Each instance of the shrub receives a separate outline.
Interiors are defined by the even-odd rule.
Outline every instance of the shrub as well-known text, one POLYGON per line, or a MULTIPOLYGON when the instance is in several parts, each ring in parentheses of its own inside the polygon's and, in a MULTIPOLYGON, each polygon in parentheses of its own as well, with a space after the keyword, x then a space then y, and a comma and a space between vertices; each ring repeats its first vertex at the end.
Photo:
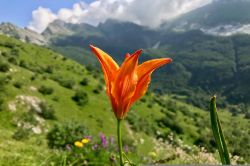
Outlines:
POLYGON ((14 134, 13 134, 12 138, 19 141, 22 140, 27 139, 28 138, 30 133, 30 129, 18 128, 14 134))
POLYGON ((2 56, 5 57, 6 57, 10 54, 7 52, 2 52, 2 56))
POLYGON ((245 117, 246 119, 250 119, 250 112, 246 112, 248 113, 245 113, 245 117))
POLYGON ((61 149, 65 149, 67 145, 71 145, 77 140, 81 140, 83 137, 84 136, 88 134, 88 131, 86 127, 78 123, 74 122, 66 122, 68 123, 59 124, 55 124, 52 128, 48 133, 47 135, 48 145, 51 148, 61 149))
POLYGON ((85 91, 78 90, 72 98, 78 105, 83 106, 88 102, 88 97, 87 93, 83 92, 85 91))
POLYGON ((22 83, 17 81, 16 83, 15 81, 13 85, 15 85, 13 86, 19 89, 21 88, 23 84, 22 83))
POLYGON ((19 64, 20 67, 27 68, 28 67, 27 63, 23 60, 21 60, 19 64))
POLYGON ((38 91, 44 95, 48 95, 52 94, 54 90, 53 89, 53 88, 42 85, 38 90, 38 91))
POLYGON ((24 126, 25 123, 28 123, 34 125, 34 126, 38 124, 38 122, 34 115, 34 112, 30 111, 32 112, 27 112, 21 113, 23 114, 19 117, 18 121, 21 122, 21 126, 24 126))
POLYGON ((98 94, 103 90, 103 86, 102 85, 98 85, 93 91, 94 93, 98 94))
POLYGON ((34 81, 36 79, 37 75, 38 74, 35 74, 31 76, 30 79, 32 81, 34 81))
POLYGON ((95 70, 95 67, 91 65, 86 65, 86 69, 90 72, 91 72, 95 70))
POLYGON ((56 119, 55 114, 54 108, 53 107, 46 104, 45 102, 41 102, 39 105, 41 109, 41 112, 39 113, 38 114, 45 119, 52 119, 52 120, 56 119))
POLYGON ((8 81, 7 77, 0 77, 0 92, 3 91, 4 91, 4 86, 5 88, 6 83, 8 83, 8 81))
POLYGON ((16 58, 12 57, 11 56, 8 60, 8 62, 13 63, 11 64, 17 65, 18 64, 16 58))
POLYGON ((4 102, 4 100, 0 95, 0 111, 2 111, 2 106, 4 102))
POLYGON ((65 61, 68 59, 65 57, 63 57, 62 60, 65 61))
POLYGON ((56 81, 62 86, 69 89, 73 89, 73 88, 75 84, 74 80, 63 80, 62 78, 58 77, 54 78, 55 82, 56 81))
POLYGON ((0 62, 0 71, 3 72, 7 72, 8 71, 10 67, 9 64, 2 62, 0 62))
POLYGON ((167 117, 162 118, 158 120, 157 119, 158 125, 158 126, 166 128, 164 127, 166 127, 170 128, 172 131, 178 134, 183 134, 184 132, 183 128, 179 125, 179 123, 173 118, 175 117, 170 118, 166 116, 167 117))
POLYGON ((53 66, 47 66, 44 71, 47 73, 52 74, 53 72, 53 66))
POLYGON ((81 80, 80 83, 80 84, 84 86, 88 85, 89 81, 88 78, 83 78, 82 82, 81 80))

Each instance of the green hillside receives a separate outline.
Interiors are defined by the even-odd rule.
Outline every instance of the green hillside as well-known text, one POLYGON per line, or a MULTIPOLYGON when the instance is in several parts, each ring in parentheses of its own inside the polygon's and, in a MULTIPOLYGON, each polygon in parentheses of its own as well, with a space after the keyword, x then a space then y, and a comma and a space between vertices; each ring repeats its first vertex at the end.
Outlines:
MULTIPOLYGON (((75 141, 89 135, 93 136, 93 143, 99 141, 100 132, 108 137, 112 136, 116 137, 115 119, 105 92, 103 77, 99 70, 89 67, 85 67, 50 50, 35 45, 27 44, 11 38, 0 36, 0 159, 0 165, 58 165, 87 163, 109 165, 111 156, 117 151, 116 147, 99 154, 90 147, 85 148, 84 155, 77 158, 73 155, 80 151, 72 145, 75 141), (78 123, 85 127, 79 127, 78 123), (55 128, 55 124, 60 127, 55 128)), ((210 127, 209 113, 184 102, 186 96, 166 95, 157 95, 153 93, 147 93, 145 97, 134 105, 123 125, 124 133, 124 141, 128 148, 128 155, 137 163, 201 163, 214 164, 218 163, 218 156, 215 152, 215 147, 210 127), (197 147, 204 146, 206 150, 197 147)), ((250 148, 250 124, 243 114, 234 115, 223 109, 219 114, 229 147, 229 151, 234 155, 240 156, 238 163, 249 162, 250 148)), ((209 101, 209 95, 206 100, 209 101)))

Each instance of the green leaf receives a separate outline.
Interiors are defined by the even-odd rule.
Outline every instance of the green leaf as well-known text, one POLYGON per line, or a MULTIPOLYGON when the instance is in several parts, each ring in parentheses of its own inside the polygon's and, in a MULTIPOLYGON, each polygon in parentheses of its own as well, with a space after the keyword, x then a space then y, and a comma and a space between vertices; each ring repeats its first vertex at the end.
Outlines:
POLYGON ((210 111, 211 125, 213 133, 215 140, 217 146, 219 151, 220 157, 222 164, 226 164, 229 165, 230 163, 230 159, 227 146, 225 140, 221 127, 220 121, 217 113, 216 102, 216 96, 213 96, 210 101, 210 111))

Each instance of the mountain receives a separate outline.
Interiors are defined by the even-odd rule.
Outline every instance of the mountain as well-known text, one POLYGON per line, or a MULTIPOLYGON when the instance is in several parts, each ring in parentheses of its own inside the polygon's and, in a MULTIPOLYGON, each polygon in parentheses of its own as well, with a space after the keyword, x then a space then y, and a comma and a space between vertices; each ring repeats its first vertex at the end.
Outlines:
POLYGON ((77 35, 81 35, 86 37, 94 35, 101 35, 98 29, 95 27, 88 24, 83 23, 81 24, 72 24, 64 22, 60 20, 56 20, 49 24, 49 25, 42 33, 41 35, 48 39, 56 38, 66 36, 77 35))
MULTIPOLYGON (((92 137, 92 145, 100 142, 99 136, 115 136, 115 126, 116 120, 112 112, 104 87, 103 76, 93 68, 86 67, 46 48, 31 44, 24 43, 12 38, 0 35, 0 148, 0 165, 59 165, 64 162, 70 165, 78 161, 78 165, 82 164, 81 154, 84 154, 84 162, 96 161, 109 164, 111 157, 104 152, 113 154, 117 150, 106 148, 98 154, 91 146, 86 145, 82 151, 73 147, 74 140, 82 139, 82 126, 88 129, 87 135, 92 137), (51 140, 54 146, 62 145, 59 149, 51 147, 51 140), (53 137, 49 137, 47 133, 52 133, 53 137)), ((209 113, 203 110, 181 101, 182 96, 170 95, 159 95, 149 92, 139 101, 132 108, 123 124, 124 142, 128 147, 130 156, 133 156, 133 160, 138 163, 202 163, 213 164, 218 162, 214 155, 215 145, 213 140, 209 122, 209 113), (202 150, 194 145, 205 147, 209 153, 202 150), (157 155, 151 156, 152 151, 157 155)), ((249 133, 249 121, 242 115, 233 114, 223 110, 218 112, 228 142, 230 153, 240 156, 239 162, 249 161, 250 146, 249 133)))
POLYGON ((119 54, 122 52, 132 52, 139 48, 151 48, 157 43, 156 39, 160 34, 156 31, 150 29, 146 27, 140 26, 136 24, 128 22, 122 22, 114 20, 108 20, 104 23, 100 23, 98 27, 91 27, 90 25, 82 24, 57 24, 57 21, 48 26, 44 33, 47 33, 48 29, 56 27, 60 29, 66 29, 74 33, 70 35, 63 35, 51 41, 51 46, 62 47, 75 46, 87 49, 89 49, 89 44, 93 43, 101 47, 105 48, 116 56, 115 58, 120 61, 120 60, 124 55, 119 54))
MULTIPOLYGON (((109 20, 100 24, 96 27, 86 24, 72 24, 57 20, 50 24, 42 34, 48 41, 47 46, 57 52, 82 64, 94 66, 95 67, 99 65, 89 51, 89 44, 93 44, 103 49, 112 55, 114 59, 120 63, 124 60, 124 56, 127 52, 131 53, 140 48, 144 48, 144 54, 140 57, 140 61, 146 60, 159 57, 172 57, 175 62, 159 72, 154 77, 155 85, 151 88, 160 93, 176 93, 190 97, 185 100, 195 105, 203 108, 207 108, 206 99, 208 93, 215 93, 223 99, 219 104, 225 108, 229 103, 234 104, 244 104, 249 109, 250 97, 250 90, 248 86, 250 80, 249 75, 249 66, 250 66, 248 45, 250 44, 250 36, 246 34, 225 36, 211 35, 203 30, 206 29, 212 29, 218 26, 231 25, 243 25, 247 27, 249 18, 248 7, 250 1, 244 0, 236 1, 234 0, 224 1, 219 0, 183 15, 176 19, 163 25, 160 29, 153 29, 128 22, 123 22, 115 20, 109 20), (183 22, 188 22, 182 31, 176 30, 177 26, 182 25, 183 22), (235 8, 241 9, 234 13, 235 8), (198 25, 197 27, 191 25, 198 25)), ((239 111, 248 115, 249 110, 245 111, 239 111)))
MULTIPOLYGON (((249 70, 250 62, 248 56, 249 50, 247 46, 250 45, 250 35, 242 35, 223 37, 209 35, 199 30, 192 30, 180 32, 172 31, 160 31, 154 30, 128 22, 121 22, 113 20, 109 20, 94 28, 98 33, 94 33, 90 36, 82 35, 77 30, 74 34, 55 38, 52 40, 50 47, 56 51, 58 51, 66 56, 75 60, 83 64, 95 65, 95 61, 88 51, 89 44, 96 45, 112 55, 117 61, 122 62, 124 58, 124 54, 128 52, 132 53, 137 49, 141 48, 145 49, 144 53, 141 57, 141 61, 158 57, 172 57, 175 62, 154 76, 155 86, 151 87, 156 91, 166 93, 176 93, 191 96, 188 100, 193 104, 206 109, 206 93, 215 93, 223 97, 225 101, 219 104, 226 107, 227 102, 237 104, 244 103, 248 105, 250 100, 248 84, 250 83, 249 70)), ((73 25, 77 27, 81 30, 81 25, 73 25)), ((67 23, 65 27, 71 27, 67 23)))
POLYGON ((25 42, 32 43, 39 45, 46 45, 48 43, 47 39, 43 36, 33 31, 26 28, 23 28, 25 29, 16 26, 10 23, 1 23, 0 26, 0 34, 2 34, 10 36, 25 42))
POLYGON ((167 30, 180 31, 197 30, 201 30, 208 34, 224 36, 229 36, 233 34, 242 33, 250 33, 250 10, 249 12, 250 4, 250 0, 216 0, 209 4, 204 6, 182 15, 177 18, 167 22, 161 25, 161 28, 167 30))

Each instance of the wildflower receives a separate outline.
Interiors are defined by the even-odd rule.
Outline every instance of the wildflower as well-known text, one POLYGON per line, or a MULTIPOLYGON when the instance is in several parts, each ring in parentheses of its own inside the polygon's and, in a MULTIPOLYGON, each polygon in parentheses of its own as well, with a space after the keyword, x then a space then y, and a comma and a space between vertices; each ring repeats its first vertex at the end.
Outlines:
POLYGON ((79 141, 75 141, 74 144, 76 147, 81 148, 83 147, 83 143, 79 141))
POLYGON ((100 134, 101 142, 102 146, 105 148, 109 147, 108 146, 108 144, 106 136, 102 133, 100 134))
MULTIPOLYGON (((125 59, 120 68, 115 61, 106 53, 100 49, 91 45, 90 46, 92 50, 98 59, 101 65, 103 72, 106 85, 106 92, 110 99, 113 111, 117 119, 117 136, 119 148, 120 166, 124 165, 123 155, 126 155, 122 151, 121 124, 122 118, 123 120, 130 108, 133 103, 141 98, 146 92, 151 79, 151 75, 154 70, 165 64, 169 63, 173 60, 169 58, 163 58, 151 60, 147 61, 140 65, 138 65, 138 60, 140 53, 141 55, 142 50, 137 50, 134 54, 130 55, 131 54, 126 54, 125 59)), ((103 134, 101 137, 103 147, 107 147, 107 142, 106 138, 103 134)), ((131 162, 126 158, 129 163, 131 162)))
POLYGON ((141 55, 142 50, 136 51, 133 55, 127 54, 123 63, 120 68, 117 64, 109 55, 100 49, 91 45, 90 46, 92 50, 97 57, 100 62, 103 71, 106 84, 107 95, 109 96, 112 105, 113 111, 118 119, 124 119, 132 104, 143 96, 146 92, 151 79, 151 75, 154 70, 165 64, 169 63, 173 60, 169 58, 163 58, 150 60, 138 66, 138 60, 140 53, 141 55))
POLYGON ((81 142, 84 144, 88 143, 90 140, 88 138, 84 138, 84 140, 83 138, 81 142))

